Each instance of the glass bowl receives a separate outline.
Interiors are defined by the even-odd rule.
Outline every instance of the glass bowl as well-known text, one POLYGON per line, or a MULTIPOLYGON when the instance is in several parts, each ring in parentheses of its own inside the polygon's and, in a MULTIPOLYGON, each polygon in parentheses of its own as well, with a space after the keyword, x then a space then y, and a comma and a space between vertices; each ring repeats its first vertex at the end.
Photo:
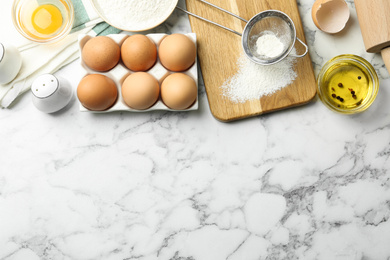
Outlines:
POLYGON ((72 28, 74 19, 74 9, 71 0, 42 0, 38 1, 32 0, 14 0, 12 8, 12 19, 15 27, 21 35, 30 40, 39 43, 50 43, 58 41, 68 35, 72 28))
POLYGON ((371 64, 366 60, 358 56, 350 54, 343 54, 335 57, 328 61, 322 68, 319 74, 317 82, 318 84, 318 94, 321 101, 331 110, 344 114, 353 114, 365 111, 373 102, 377 95, 379 87, 379 80, 377 74, 371 64))

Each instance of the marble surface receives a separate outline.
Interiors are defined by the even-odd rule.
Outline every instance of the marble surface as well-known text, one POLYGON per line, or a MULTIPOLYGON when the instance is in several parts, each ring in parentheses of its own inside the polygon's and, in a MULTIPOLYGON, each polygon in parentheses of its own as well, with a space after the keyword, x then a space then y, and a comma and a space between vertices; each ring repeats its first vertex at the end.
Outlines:
MULTIPOLYGON (((390 83, 389 76, 379 56, 365 53, 352 0, 348 2, 352 16, 345 31, 338 35, 330 36, 318 31, 311 20, 310 10, 313 0, 298 0, 299 7, 316 75, 326 60, 341 53, 351 53, 365 57, 374 65, 381 79, 379 94, 373 105, 363 113, 351 116, 340 115, 329 110, 318 100, 301 107, 230 123, 223 123, 214 119, 209 110, 204 86, 200 85, 199 110, 186 113, 167 112, 95 114, 81 113, 76 98, 63 110, 54 114, 44 114, 34 108, 29 93, 22 96, 11 108, 0 110, 0 144, 2 151, 0 158, 0 260, 71 259, 163 259, 182 260, 295 259, 380 260, 390 259, 390 83)), ((167 32, 190 32, 188 18, 176 10, 169 20, 154 31, 167 32)), ((77 61, 57 73, 68 79, 76 87, 81 73, 77 61)))

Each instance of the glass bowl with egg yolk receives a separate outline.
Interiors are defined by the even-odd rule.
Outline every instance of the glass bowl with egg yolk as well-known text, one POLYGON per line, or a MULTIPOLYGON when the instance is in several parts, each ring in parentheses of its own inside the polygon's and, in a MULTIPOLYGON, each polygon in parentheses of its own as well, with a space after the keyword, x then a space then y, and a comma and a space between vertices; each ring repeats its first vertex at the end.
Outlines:
POLYGON ((13 22, 17 30, 26 38, 35 42, 42 43, 51 43, 61 39, 68 35, 72 28, 74 19, 74 10, 71 0, 14 0, 12 8, 12 16, 13 22))

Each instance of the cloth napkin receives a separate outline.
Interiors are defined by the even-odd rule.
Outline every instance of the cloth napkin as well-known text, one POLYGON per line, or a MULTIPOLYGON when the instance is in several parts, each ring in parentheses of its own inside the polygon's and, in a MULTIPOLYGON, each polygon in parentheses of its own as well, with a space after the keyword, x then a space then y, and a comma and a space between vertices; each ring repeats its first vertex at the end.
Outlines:
POLYGON ((0 106, 7 109, 15 100, 19 96, 29 90, 32 83, 35 78, 42 74, 48 73, 52 74, 64 66, 70 63, 79 57, 78 46, 78 35, 82 33, 93 36, 100 35, 106 35, 120 32, 120 30, 110 26, 101 19, 95 11, 89 0, 72 0, 74 6, 75 18, 72 31, 66 38, 56 43, 45 45, 32 42, 26 39, 18 33, 13 24, 11 15, 12 1, 8 0, 1 0, 0 3, 0 42, 11 44, 18 48, 21 53, 22 59, 22 66, 20 71, 13 81, 4 85, 0 85, 0 106))

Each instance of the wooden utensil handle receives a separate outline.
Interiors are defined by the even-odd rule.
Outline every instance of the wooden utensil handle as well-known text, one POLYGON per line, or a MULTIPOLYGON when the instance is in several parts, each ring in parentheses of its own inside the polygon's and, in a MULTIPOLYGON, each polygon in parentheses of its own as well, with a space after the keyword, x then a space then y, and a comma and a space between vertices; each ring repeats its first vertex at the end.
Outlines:
POLYGON ((382 58, 383 60, 389 73, 390 73, 390 47, 384 49, 383 48, 381 52, 382 58))
POLYGON ((390 46, 390 0, 355 0, 355 4, 359 22, 365 46, 367 52, 371 52, 375 53, 380 51, 384 48, 390 46))

